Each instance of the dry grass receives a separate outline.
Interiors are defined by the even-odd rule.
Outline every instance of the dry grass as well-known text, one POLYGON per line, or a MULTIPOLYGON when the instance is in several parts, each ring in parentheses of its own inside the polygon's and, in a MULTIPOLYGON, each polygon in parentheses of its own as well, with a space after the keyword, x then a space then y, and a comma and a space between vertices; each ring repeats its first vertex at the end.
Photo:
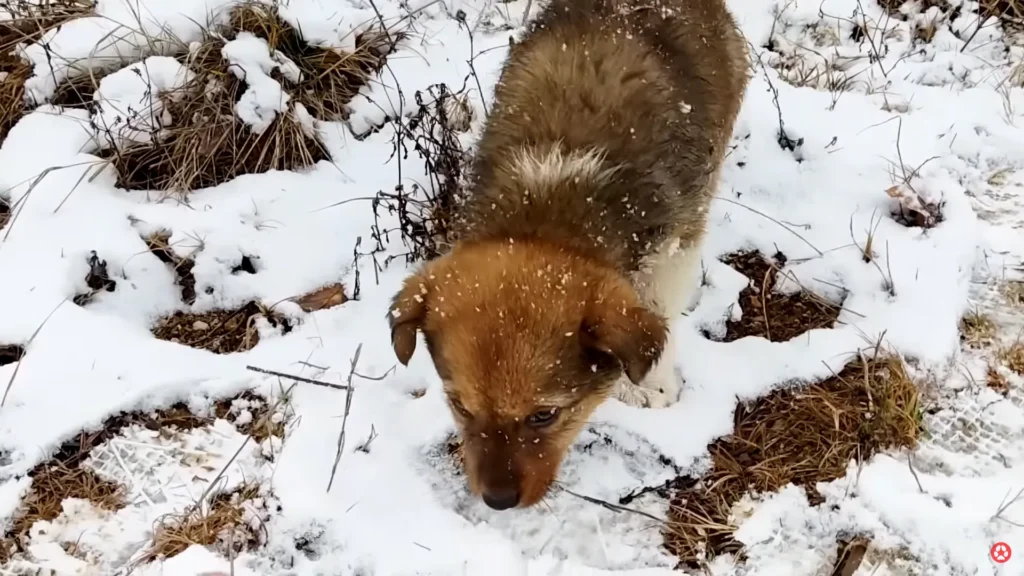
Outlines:
MULTIPOLYGON (((1024 21, 1024 4, 1019 0, 979 0, 978 12, 986 16, 1000 20, 1005 25, 1020 26, 1024 21)), ((904 5, 913 1, 920 7, 920 11, 923 12, 932 7, 936 7, 955 16, 960 14, 961 8, 952 6, 948 0, 879 0, 879 4, 890 14, 901 19, 905 18, 899 10, 904 5)))
POLYGON ((294 95, 316 118, 323 120, 336 120, 348 117, 347 105, 371 76, 381 69, 387 55, 394 48, 389 44, 401 37, 397 33, 391 36, 378 32, 361 35, 355 38, 356 50, 351 53, 312 46, 306 43, 296 29, 282 20, 276 7, 262 4, 245 4, 233 11, 230 28, 237 32, 245 31, 267 40, 269 47, 287 56, 300 68, 303 80, 295 86, 294 95))
POLYGON ((216 402, 214 406, 214 417, 231 421, 239 432, 249 436, 259 444, 272 437, 283 439, 285 435, 287 420, 278 414, 276 407, 282 403, 287 404, 288 398, 280 398, 275 401, 270 401, 253 393, 247 391, 235 397, 216 402), (236 421, 241 410, 247 410, 251 416, 244 424, 236 421))
POLYGON ((839 374, 823 382, 798 389, 778 391, 752 403, 738 406, 732 434, 717 441, 709 447, 714 465, 711 473, 700 479, 680 478, 675 483, 670 511, 670 523, 665 535, 667 547, 687 566, 695 566, 719 554, 740 552, 742 546, 731 537, 736 528, 730 520, 733 505, 749 492, 774 492, 790 483, 806 488, 812 504, 821 502, 814 485, 845 476, 849 461, 864 461, 881 450, 914 446, 922 429, 917 387, 908 375, 901 360, 893 356, 880 355, 873 359, 857 359, 839 374))
POLYGON ((130 425, 140 426, 150 430, 186 432, 210 425, 216 417, 234 421, 241 409, 247 410, 251 417, 241 424, 233 422, 239 431, 261 442, 272 436, 284 438, 286 420, 276 415, 278 403, 263 398, 250 392, 244 392, 237 396, 215 402, 211 417, 201 417, 191 413, 185 404, 176 404, 160 411, 124 413, 111 417, 97 430, 82 433, 64 442, 53 457, 33 468, 28 474, 33 479, 30 492, 23 500, 15 516, 13 524, 0 541, 0 566, 14 555, 25 551, 32 525, 37 521, 52 521, 61 514, 63 500, 70 498, 85 499, 102 509, 114 511, 126 505, 124 488, 118 484, 102 479, 89 469, 80 467, 94 448, 108 441, 130 425))
POLYGON ((1018 341, 1011 345, 1000 349, 997 353, 997 357, 1000 362, 1018 375, 1024 376, 1024 343, 1018 341))
POLYGON ((222 183, 241 175, 306 167, 328 158, 326 150, 292 115, 278 116, 262 134, 256 134, 235 115, 234 106, 246 89, 245 85, 229 71, 228 64, 221 56, 224 40, 209 36, 188 59, 188 65, 195 74, 194 80, 176 93, 176 99, 165 98, 165 106, 179 123, 166 128, 160 138, 151 143, 120 149, 113 145, 97 154, 111 161, 118 173, 118 187, 134 190, 189 191, 222 183))
POLYGON ((1000 292, 1009 306, 1016 308, 1024 306, 1024 282, 1020 281, 1010 281, 1003 283, 1000 287, 1000 292))
POLYGON ((31 490, 21 503, 11 527, 0 543, 0 566, 10 560, 13 555, 25 551, 32 526, 39 521, 53 521, 63 512, 62 505, 65 500, 70 498, 87 500, 97 507, 105 510, 116 511, 126 504, 124 487, 116 483, 103 479, 88 469, 75 466, 67 466, 56 460, 52 460, 33 469, 31 490))
POLYGON ((757 252, 740 252, 725 256, 721 260, 751 279, 749 285, 740 294, 739 300, 743 313, 739 322, 728 321, 724 341, 729 342, 748 336, 761 336, 773 342, 783 342, 799 336, 809 330, 833 327, 842 308, 805 290, 795 294, 785 295, 774 291, 779 269, 784 263, 784 256, 776 256, 777 263, 769 262, 757 252))
POLYGON ((159 520, 154 535, 152 545, 141 557, 140 564, 160 558, 169 558, 181 553, 194 544, 209 547, 214 546, 224 555, 232 558, 243 552, 260 546, 264 540, 261 520, 255 527, 251 521, 252 513, 257 511, 252 502, 261 496, 257 485, 245 485, 231 492, 216 494, 206 503, 198 502, 179 514, 171 514, 159 520), (247 506, 250 514, 246 513, 247 506))
POLYGON ((223 183, 240 175, 307 167, 329 158, 327 151, 308 125, 302 124, 293 103, 287 114, 279 115, 264 132, 257 134, 235 115, 234 107, 247 86, 231 72, 221 52, 226 40, 245 30, 267 40, 270 47, 292 60, 302 72, 302 81, 292 84, 275 71, 274 76, 291 96, 317 118, 332 119, 345 116, 345 106, 376 69, 383 65, 384 55, 391 50, 383 35, 360 38, 355 53, 349 54, 307 46, 295 29, 281 20, 273 8, 246 4, 235 9, 228 28, 208 35, 185 59, 195 78, 171 97, 164 98, 164 105, 177 123, 166 129, 155 142, 121 149, 112 146, 101 153, 116 166, 119 176, 118 186, 128 189, 184 192, 223 183))
POLYGON ((93 7, 93 2, 85 0, 41 0, 34 2, 23 0, 7 0, 0 3, 0 7, 10 13, 12 18, 0 21, 0 91, 0 143, 4 139, 11 128, 26 112, 24 96, 24 83, 32 74, 31 66, 15 54, 15 48, 20 42, 28 43, 35 42, 48 31, 72 19, 80 17, 90 12, 93 7))
POLYGON ((1008 378, 1000 372, 998 367, 993 365, 988 365, 986 373, 986 383, 987 387, 1004 396, 1008 395, 1010 390, 1010 386, 1008 378))
POLYGON ((971 348, 978 349, 991 346, 996 341, 997 328, 996 324, 986 315, 978 311, 972 311, 963 316, 960 323, 960 336, 961 342, 971 348))
MULTIPOLYGON (((0 57, 0 99, 0 144, 4 140, 11 129, 26 114, 26 108, 24 96, 24 85, 26 81, 32 74, 32 69, 30 65, 19 58, 9 53, 2 53, 0 57)), ((0 214, 0 225, 5 218, 0 214)))
POLYGON ((281 328, 284 333, 288 333, 292 327, 288 319, 267 309, 257 302, 251 301, 237 310, 221 310, 199 314, 182 312, 178 312, 161 320, 152 331, 157 338, 221 354, 226 354, 251 350, 260 341, 256 322, 258 318, 265 318, 274 328, 281 328))

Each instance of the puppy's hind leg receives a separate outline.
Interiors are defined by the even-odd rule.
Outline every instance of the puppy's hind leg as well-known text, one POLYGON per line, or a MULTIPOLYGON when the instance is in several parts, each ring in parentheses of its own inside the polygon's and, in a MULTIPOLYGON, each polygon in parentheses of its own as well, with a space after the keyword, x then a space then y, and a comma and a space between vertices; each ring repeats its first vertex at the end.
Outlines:
POLYGON ((686 243, 677 237, 664 243, 651 257, 644 271, 638 273, 634 281, 646 305, 665 316, 669 322, 669 332, 665 347, 659 360, 640 384, 636 386, 624 376, 617 383, 617 396, 621 401, 632 406, 657 408, 669 406, 678 400, 681 387, 681 379, 676 373, 676 335, 672 325, 686 310, 699 287, 700 249, 699 238, 686 243))

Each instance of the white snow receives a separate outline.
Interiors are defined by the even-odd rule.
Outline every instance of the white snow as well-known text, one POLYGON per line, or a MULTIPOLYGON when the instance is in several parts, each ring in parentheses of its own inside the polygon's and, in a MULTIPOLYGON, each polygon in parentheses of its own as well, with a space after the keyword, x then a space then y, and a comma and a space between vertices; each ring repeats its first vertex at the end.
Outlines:
POLYGON ((258 134, 263 133, 277 116, 286 111, 290 97, 285 92, 279 82, 270 77, 271 72, 278 70, 285 79, 293 83, 301 82, 301 72, 295 63, 279 52, 271 50, 266 40, 247 32, 241 32, 237 38, 227 43, 222 50, 224 59, 230 64, 229 70, 240 80, 246 84, 247 88, 236 105, 236 114, 258 134))
POLYGON ((164 98, 176 98, 176 91, 192 79, 192 73, 174 58, 163 56, 153 56, 140 63, 132 64, 101 79, 97 93, 94 98, 100 108, 94 115, 100 134, 100 146, 122 147, 129 144, 146 143, 159 136, 163 128, 171 126, 174 120, 164 105, 164 98))
MULTIPOLYGON (((287 436, 258 445, 225 420, 191 432, 163 434, 133 426, 95 450, 86 465, 129 488, 131 504, 113 513, 70 499, 57 519, 34 526, 28 555, 3 568, 86 575, 117 573, 148 546, 156 520, 201 500, 212 483, 224 491, 253 482, 264 488, 248 519, 260 525, 264 547, 233 558, 201 547, 135 569, 137 574, 281 576, 288 574, 668 575, 676 573, 656 522, 638 513, 614 512, 558 491, 536 509, 497 513, 470 496, 444 450, 454 428, 428 355, 417 354, 408 368, 396 367, 385 317, 388 302, 407 273, 395 215, 371 205, 375 192, 431 186, 420 156, 394 152, 395 120, 406 122, 438 82, 469 93, 473 122, 463 144, 473 144, 512 35, 518 34, 527 3, 294 0, 280 12, 315 45, 345 49, 379 20, 411 32, 354 102, 348 122, 317 121, 288 99, 299 68, 248 33, 226 43, 222 55, 248 87, 235 112, 258 132, 284 112, 321 137, 332 158, 307 169, 242 176, 179 201, 157 192, 119 190, 113 167, 96 155, 106 146, 146 141, 172 122, 160 102, 185 80, 182 67, 171 57, 202 37, 202 24, 223 21, 234 2, 219 0, 99 0, 95 15, 70 22, 22 50, 34 67, 25 96, 32 105, 49 101, 62 79, 91 70, 118 69, 100 83, 94 112, 42 104, 18 122, 0 146, 0 197, 12 205, 12 219, 0 232, 0 344, 24 344, 28 354, 18 363, 0 366, 0 388, 10 390, 0 412, 0 525, 7 526, 31 483, 25 474, 70 438, 121 411, 160 409, 180 400, 206 414, 212 401, 250 390, 274 403, 292 383, 245 369, 254 366, 338 384, 347 382, 352 355, 362 345, 348 418, 344 418, 346 392, 299 383, 288 391, 287 436), (272 307, 298 325, 286 335, 262 322, 260 344, 245 354, 218 355, 155 339, 149 330, 163 315, 237 307, 252 299, 272 307), (143 236, 167 230, 174 253, 195 258, 196 303, 183 305, 172 269, 147 251, 143 236), (360 299, 309 314, 287 300, 339 281, 351 292, 359 273, 360 299), (83 308, 70 302, 85 286, 90 251, 105 260, 117 287, 83 308), (231 273, 244 255, 255 259, 257 274, 231 273), (343 420, 347 439, 328 492, 343 420), (117 142, 106 142, 103 127, 116 127, 117 142), (70 556, 61 544, 79 541, 79 554, 70 556), (377 232, 392 230, 376 255, 377 232), (462 9, 473 36, 453 18, 462 9)), ((1024 318, 996 302, 994 284, 1024 278, 1024 133, 1023 44, 992 21, 977 33, 977 2, 952 1, 961 7, 957 19, 908 3, 906 21, 887 16, 875 0, 728 0, 752 48, 752 76, 703 249, 706 282, 696 309, 677 323, 680 367, 687 382, 680 403, 663 410, 633 409, 613 400, 602 406, 569 455, 560 480, 569 491, 608 501, 707 466, 707 444, 730 431, 736 399, 754 399, 782 386, 825 378, 880 339, 907 359, 939 406, 926 419, 931 435, 916 452, 881 455, 820 488, 825 503, 813 507, 795 486, 745 502, 736 515, 748 560, 719 557, 707 569, 714 575, 805 576, 830 572, 839 536, 868 535, 875 550, 857 576, 901 573, 1015 575, 1024 567, 1024 460, 1024 380, 1005 370, 1013 390, 1006 398, 984 387, 986 359, 960 348, 957 321, 972 305, 985 305, 1013 336, 1024 318), (708 340, 741 314, 737 299, 747 280, 716 258, 743 247, 787 255, 785 290, 806 289, 844 305, 839 324, 779 344, 753 337, 727 343, 708 340), (890 217, 895 204, 941 203, 942 222, 928 230, 906 227, 890 217), (1002 540, 1018 554, 1003 567, 989 560, 989 547, 1002 540), (789 138, 803 141, 793 152, 779 147, 780 114, 789 138), (935 23, 931 42, 915 40, 916 28, 935 23), (873 263, 861 255, 871 233, 873 263)), ((666 502, 647 495, 629 506, 664 518, 666 502)), ((260 407, 237 401, 228 420, 250 424, 260 407)))

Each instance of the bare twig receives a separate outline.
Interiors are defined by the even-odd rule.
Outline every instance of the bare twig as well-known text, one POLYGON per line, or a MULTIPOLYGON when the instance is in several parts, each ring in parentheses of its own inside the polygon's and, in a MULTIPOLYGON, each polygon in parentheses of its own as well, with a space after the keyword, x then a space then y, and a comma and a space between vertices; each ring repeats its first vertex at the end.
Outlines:
POLYGON ((823 252, 812 244, 805 238, 790 227, 785 225, 778 220, 758 210, 733 200, 722 197, 717 197, 714 199, 723 201, 742 207, 777 224, 801 240, 816 252, 820 256, 824 256, 823 252))
POLYGON ((332 467, 329 482, 327 486, 327 492, 330 492, 341 457, 344 448, 346 427, 348 417, 350 413, 353 393, 352 380, 356 373, 356 368, 361 354, 362 344, 361 342, 356 349, 352 359, 347 384, 347 390, 341 428, 338 439, 336 456, 332 467))
POLYGON ((246 366, 246 369, 252 371, 275 376, 309 384, 340 390, 348 390, 350 386, 331 383, 323 382, 306 378, 252 366, 246 366))
POLYGON ((0 399, 0 407, 3 407, 10 391, 15 381, 17 375, 24 362, 25 357, 31 344, 52 316, 68 299, 65 298, 50 312, 29 338, 24 347, 25 351, 13 371, 10 379, 5 389, 2 399, 0 399))

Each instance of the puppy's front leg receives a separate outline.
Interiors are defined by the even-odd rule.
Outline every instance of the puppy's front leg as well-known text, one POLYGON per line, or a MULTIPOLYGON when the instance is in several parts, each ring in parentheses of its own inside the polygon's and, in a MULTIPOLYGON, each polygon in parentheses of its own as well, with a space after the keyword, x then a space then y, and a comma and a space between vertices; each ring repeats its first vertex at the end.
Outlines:
POLYGON ((635 282, 645 302, 669 319, 669 334, 661 357, 645 378, 638 386, 623 377, 618 380, 616 395, 621 401, 632 406, 658 408, 668 406, 678 401, 681 387, 681 378, 676 372, 676 335, 672 325, 687 308, 699 284, 697 277, 700 261, 700 251, 696 242, 689 242, 684 249, 677 237, 666 242, 656 251, 643 272, 638 273, 635 282))
POLYGON ((681 384, 681 380, 675 369, 675 338, 673 332, 670 330, 662 356, 639 385, 635 385, 623 375, 617 382, 616 397, 626 404, 636 407, 659 408, 667 407, 678 400, 681 384))

